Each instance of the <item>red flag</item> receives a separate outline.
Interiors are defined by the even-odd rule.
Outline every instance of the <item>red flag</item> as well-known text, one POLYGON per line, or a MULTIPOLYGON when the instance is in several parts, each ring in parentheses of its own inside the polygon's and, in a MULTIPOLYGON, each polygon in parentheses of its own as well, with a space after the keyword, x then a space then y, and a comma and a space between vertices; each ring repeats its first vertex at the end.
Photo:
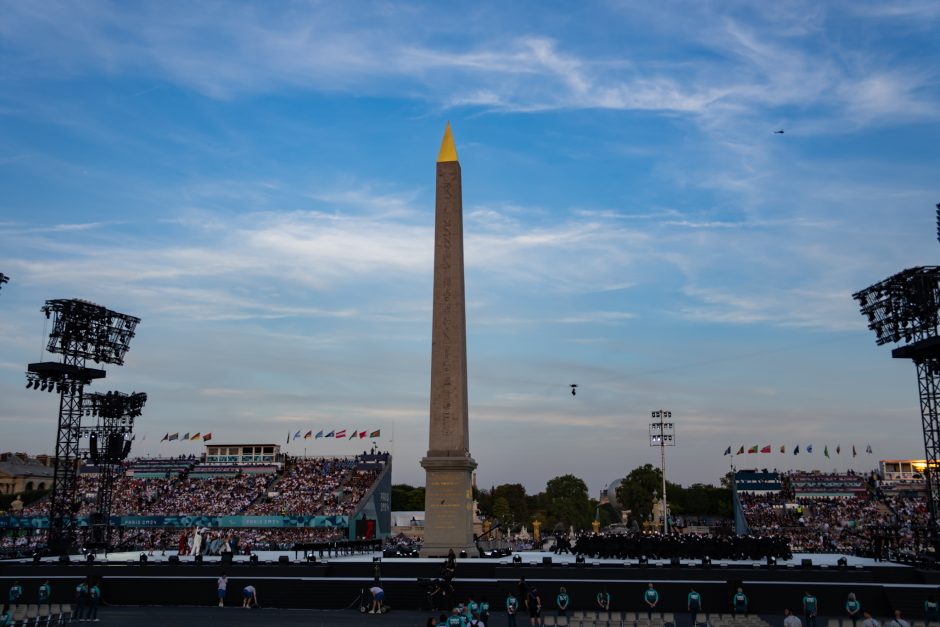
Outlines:
POLYGON ((345 438, 346 436, 346 430, 335 431, 335 438, 345 438))
POLYGON ((203 441, 208 441, 212 439, 212 433, 210 432, 203 435, 203 441))
POLYGON ((771 446, 769 445, 767 445, 760 449, 761 454, 762 453, 771 453, 771 446))

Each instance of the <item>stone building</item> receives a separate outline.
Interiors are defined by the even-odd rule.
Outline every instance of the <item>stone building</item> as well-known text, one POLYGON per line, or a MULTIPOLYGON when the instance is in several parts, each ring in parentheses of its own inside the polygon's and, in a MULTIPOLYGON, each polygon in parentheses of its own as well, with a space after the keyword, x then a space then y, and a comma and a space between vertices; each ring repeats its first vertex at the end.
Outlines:
POLYGON ((33 459, 24 453, 8 453, 0 453, 0 494, 18 494, 31 491, 51 489, 53 476, 52 459, 48 456, 40 456, 33 459))

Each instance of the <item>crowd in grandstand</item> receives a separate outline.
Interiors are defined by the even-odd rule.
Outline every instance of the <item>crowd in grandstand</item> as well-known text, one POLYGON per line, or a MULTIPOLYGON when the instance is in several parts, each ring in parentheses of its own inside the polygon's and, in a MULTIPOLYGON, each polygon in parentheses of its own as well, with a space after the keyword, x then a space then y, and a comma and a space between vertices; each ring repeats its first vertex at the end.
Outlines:
POLYGON ((296 459, 289 461, 282 475, 271 488, 271 495, 256 502, 246 512, 255 515, 318 514, 329 515, 335 513, 340 501, 337 497, 337 492, 342 493, 343 487, 355 465, 355 460, 338 458, 316 458, 312 459, 296 459))
POLYGON ((794 552, 834 552, 862 554, 884 557, 890 552, 918 552, 925 537, 919 531, 928 522, 924 500, 917 497, 887 494, 877 477, 864 477, 852 473, 840 474, 793 472, 779 474, 780 486, 778 490, 739 493, 743 513, 750 533, 760 535, 777 535, 787 537, 794 552))

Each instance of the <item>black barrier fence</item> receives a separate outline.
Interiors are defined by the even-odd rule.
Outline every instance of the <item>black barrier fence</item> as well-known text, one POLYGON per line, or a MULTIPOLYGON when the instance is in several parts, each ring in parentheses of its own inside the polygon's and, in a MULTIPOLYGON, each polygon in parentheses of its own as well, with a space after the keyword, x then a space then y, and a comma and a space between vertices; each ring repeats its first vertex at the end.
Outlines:
MULTIPOLYGON (((610 594, 612 611, 643 611, 642 598, 648 583, 652 582, 660 594, 660 611, 677 614, 679 627, 688 624, 685 599, 692 588, 701 594, 704 614, 729 613, 732 592, 740 585, 749 597, 749 612, 778 617, 785 606, 800 613, 802 595, 808 590, 819 599, 820 616, 841 616, 846 598, 851 591, 875 616, 887 616, 897 607, 910 619, 920 619, 925 598, 938 592, 940 574, 905 568, 848 569, 798 568, 713 569, 656 567, 536 566, 459 563, 451 598, 457 601, 487 598, 496 615, 504 607, 507 592, 516 591, 520 576, 539 588, 545 610, 552 611, 559 586, 565 586, 575 609, 594 609, 596 593, 605 587, 610 594)), ((229 578, 227 603, 240 605, 241 589, 249 583, 257 588, 260 603, 267 607, 337 609, 349 607, 363 587, 371 586, 376 573, 373 562, 312 563, 297 560, 286 566, 272 560, 257 563, 223 564, 218 562, 110 566, 80 562, 69 564, 0 564, 0 592, 5 593, 17 578, 24 587, 23 603, 34 603, 39 585, 48 577, 53 588, 53 602, 70 602, 76 582, 87 576, 100 577, 104 603, 120 605, 210 605, 216 602, 216 580, 224 570, 229 578)), ((382 584, 389 604, 400 609, 429 610, 427 582, 435 577, 440 564, 409 561, 402 563, 382 562, 382 584)))

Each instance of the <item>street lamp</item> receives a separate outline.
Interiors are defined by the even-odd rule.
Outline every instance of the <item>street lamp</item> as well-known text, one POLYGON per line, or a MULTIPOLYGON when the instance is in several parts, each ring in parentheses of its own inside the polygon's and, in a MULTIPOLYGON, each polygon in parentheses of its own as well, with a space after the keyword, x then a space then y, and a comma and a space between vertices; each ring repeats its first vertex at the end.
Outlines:
POLYGON ((657 446, 661 448, 661 455, 662 495, 662 505, 663 531, 667 535, 669 531, 668 522, 666 487, 665 462, 665 446, 675 446, 674 429, 674 424, 671 422, 665 422, 664 419, 671 419, 671 411, 659 409, 651 412, 652 418, 659 420, 649 424, 650 447, 657 446))

